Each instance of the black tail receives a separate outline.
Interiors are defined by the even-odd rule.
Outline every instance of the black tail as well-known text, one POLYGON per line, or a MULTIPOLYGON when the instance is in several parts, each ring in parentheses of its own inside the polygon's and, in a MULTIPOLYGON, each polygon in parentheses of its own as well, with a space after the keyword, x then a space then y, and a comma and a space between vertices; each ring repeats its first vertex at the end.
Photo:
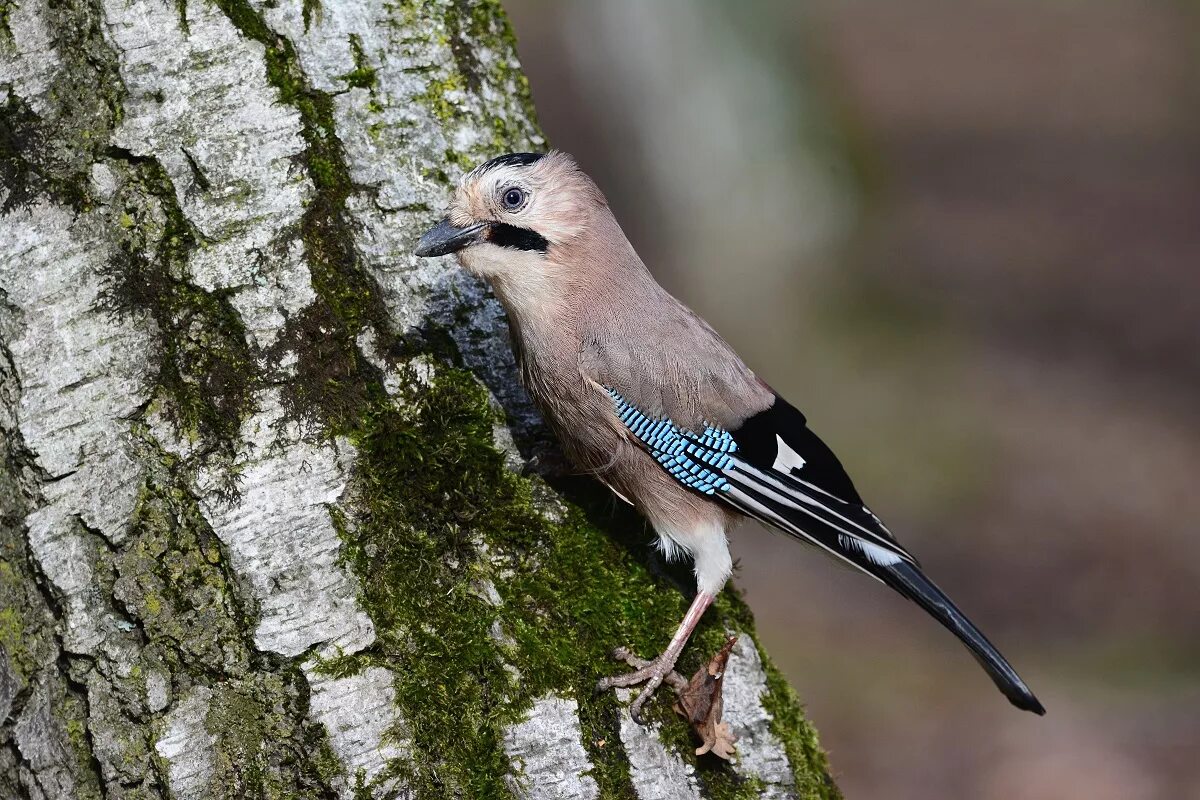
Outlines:
POLYGON ((989 641, 959 610, 948 597, 915 566, 905 561, 878 567, 871 570, 889 586, 919 605, 959 638, 969 649, 1000 690, 1015 707, 1044 716, 1045 709, 1011 666, 989 641))

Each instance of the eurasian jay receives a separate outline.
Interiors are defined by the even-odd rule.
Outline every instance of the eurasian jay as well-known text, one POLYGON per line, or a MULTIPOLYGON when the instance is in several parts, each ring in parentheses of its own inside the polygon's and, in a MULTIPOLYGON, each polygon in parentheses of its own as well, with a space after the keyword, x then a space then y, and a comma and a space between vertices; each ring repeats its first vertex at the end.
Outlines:
POLYGON ((601 681, 601 688, 646 684, 630 709, 634 717, 673 668, 690 635, 733 571, 726 534, 741 517, 751 517, 821 550, 871 576, 918 604, 961 640, 1008 699, 1019 708, 1042 714, 1045 709, 1001 654, 921 570, 916 560, 863 502, 837 457, 808 427, 805 416, 758 378, 710 326, 657 283, 625 236, 597 185, 565 153, 510 153, 486 162, 463 176, 444 219, 422 236, 415 251, 418 256, 456 255, 461 265, 489 282, 506 311, 524 384, 572 462, 598 478, 649 520, 667 557, 691 556, 698 592, 667 649, 645 668, 601 681))

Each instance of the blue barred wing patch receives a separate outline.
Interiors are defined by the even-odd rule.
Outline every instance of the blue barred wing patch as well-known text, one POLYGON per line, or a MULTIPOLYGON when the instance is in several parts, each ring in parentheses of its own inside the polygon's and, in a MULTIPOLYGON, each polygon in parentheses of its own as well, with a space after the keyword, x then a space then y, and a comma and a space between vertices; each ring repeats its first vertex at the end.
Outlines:
POLYGON ((729 432, 714 426, 706 426, 703 432, 697 433, 681 428, 667 418, 649 416, 630 403, 616 390, 605 386, 612 399, 617 415, 634 436, 645 446, 655 460, 683 485, 707 495, 729 491, 731 484, 720 472, 733 463, 732 453, 736 452, 737 444, 729 432))

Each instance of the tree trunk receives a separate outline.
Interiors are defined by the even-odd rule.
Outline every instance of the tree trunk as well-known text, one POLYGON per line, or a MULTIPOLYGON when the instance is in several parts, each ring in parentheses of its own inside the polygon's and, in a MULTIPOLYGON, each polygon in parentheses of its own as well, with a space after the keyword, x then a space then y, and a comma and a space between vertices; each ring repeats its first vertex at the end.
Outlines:
POLYGON ((686 604, 687 575, 656 565, 644 526, 582 481, 547 476, 554 460, 516 379, 502 312, 486 290, 449 261, 416 261, 410 249, 464 169, 499 152, 543 147, 509 29, 497 2, 370 0, 324 7, 311 0, 0 0, 0 720, 0 794, 4 797, 827 797, 836 794, 822 753, 789 688, 758 651, 746 606, 728 591, 688 649, 688 670, 716 651, 727 629, 743 633, 726 676, 726 714, 740 738, 737 763, 694 756, 688 730, 660 697, 649 728, 633 724, 617 698, 591 690, 619 643, 648 654, 663 647, 686 604))

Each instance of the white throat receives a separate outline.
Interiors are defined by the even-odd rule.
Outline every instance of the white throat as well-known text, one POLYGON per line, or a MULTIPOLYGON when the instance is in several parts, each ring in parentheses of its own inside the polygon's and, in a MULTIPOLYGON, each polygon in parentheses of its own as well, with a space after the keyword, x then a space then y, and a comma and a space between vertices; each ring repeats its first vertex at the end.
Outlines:
POLYGON ((559 285, 561 267, 548 260, 543 253, 506 248, 482 242, 458 253, 460 264, 470 272, 487 280, 511 315, 515 315, 522 321, 536 321, 555 316, 560 307, 563 287, 559 285))

